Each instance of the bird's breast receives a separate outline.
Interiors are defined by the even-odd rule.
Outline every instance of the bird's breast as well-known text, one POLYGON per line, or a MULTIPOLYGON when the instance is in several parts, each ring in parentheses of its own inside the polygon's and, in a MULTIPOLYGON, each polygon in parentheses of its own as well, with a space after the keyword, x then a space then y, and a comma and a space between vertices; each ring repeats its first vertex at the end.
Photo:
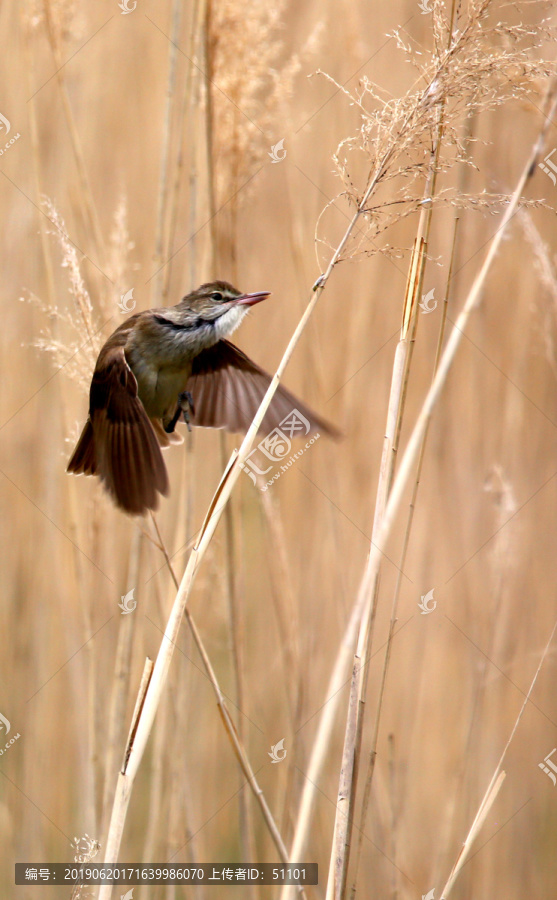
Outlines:
POLYGON ((178 396, 185 388, 191 372, 191 361, 183 359, 179 361, 178 365, 168 364, 168 361, 154 358, 132 351, 128 355, 128 361, 137 381, 138 387, 138 395, 150 418, 164 418, 171 414, 176 405, 178 396))
POLYGON ((137 380, 139 397, 150 417, 166 418, 175 408, 179 393, 185 390, 194 359, 200 351, 218 340, 215 330, 210 323, 191 321, 187 325, 169 320, 162 313, 143 318, 131 334, 125 349, 126 358, 137 380))

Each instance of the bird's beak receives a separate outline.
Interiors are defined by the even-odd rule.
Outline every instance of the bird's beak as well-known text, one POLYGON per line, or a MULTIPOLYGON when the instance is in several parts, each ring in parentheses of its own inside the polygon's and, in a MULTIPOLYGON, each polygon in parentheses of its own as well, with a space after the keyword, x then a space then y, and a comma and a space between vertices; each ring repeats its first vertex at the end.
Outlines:
POLYGON ((265 299, 269 296, 271 292, 261 291, 262 292, 248 293, 242 295, 236 299, 236 305, 244 305, 251 306, 265 299))

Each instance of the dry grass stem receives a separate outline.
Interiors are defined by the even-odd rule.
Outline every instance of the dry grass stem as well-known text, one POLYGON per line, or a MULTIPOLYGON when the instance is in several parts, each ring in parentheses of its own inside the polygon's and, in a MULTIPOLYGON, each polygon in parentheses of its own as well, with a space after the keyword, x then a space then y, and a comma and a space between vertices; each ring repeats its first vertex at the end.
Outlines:
MULTIPOLYGON (((486 257, 474 281, 448 340, 435 377, 426 397, 409 439, 389 496, 380 530, 371 547, 366 570, 339 649, 327 695, 330 699, 321 718, 309 768, 312 787, 304 788, 291 853, 291 859, 301 859, 305 845, 312 801, 307 792, 311 793, 319 771, 319 763, 324 760, 334 718, 336 699, 344 681, 351 647, 353 647, 362 622, 370 613, 374 587, 382 556, 412 468, 416 461, 428 421, 440 396, 470 315, 479 302, 486 278, 511 220, 518 208, 526 184, 533 172, 543 149, 546 136, 557 107, 557 96, 554 86, 547 100, 545 120, 496 233, 490 243, 486 257), (323 740, 324 746, 317 746, 323 740)), ((287 886, 283 891, 283 897, 287 898, 289 890, 287 886)), ((363 209, 368 198, 365 194, 362 203, 363 209)), ((341 252, 347 241, 346 235, 341 252)))
POLYGON ((447 899, 462 868, 469 856, 472 845, 483 825, 489 811, 495 800, 504 780, 505 774, 501 769, 509 747, 515 735, 527 705, 552 642, 557 626, 557 620, 551 632, 549 639, 544 649, 534 676, 497 765, 460 852, 442 892, 442 898, 447 899))
POLYGON ((86 214, 86 223, 90 228, 95 240, 98 257, 97 262, 102 267, 106 259, 105 243, 90 185, 82 148, 65 81, 64 67, 59 45, 59 31, 52 13, 52 0, 43 0, 44 15, 47 33, 56 67, 56 77, 60 92, 67 125, 69 131, 78 174, 82 201, 80 205, 86 214))

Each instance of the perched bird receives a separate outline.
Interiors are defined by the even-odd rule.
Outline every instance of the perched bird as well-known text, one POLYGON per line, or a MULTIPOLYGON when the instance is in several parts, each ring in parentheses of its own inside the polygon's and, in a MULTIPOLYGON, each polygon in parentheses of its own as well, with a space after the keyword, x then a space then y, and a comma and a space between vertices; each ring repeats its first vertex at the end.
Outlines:
MULTIPOLYGON (((90 388, 89 415, 66 470, 71 473, 99 476, 118 507, 131 514, 141 514, 158 506, 158 494, 167 495, 169 491, 168 475, 160 449, 183 440, 174 431, 180 416, 189 425, 220 428, 235 432, 248 430, 272 377, 226 339, 238 326, 251 306, 267 298, 270 292, 242 293, 227 282, 217 281, 203 285, 186 296, 174 307, 152 309, 132 315, 113 332, 99 353, 90 388)), ((279 385, 258 431, 268 434, 295 408, 317 429, 335 435, 335 430, 279 385)))

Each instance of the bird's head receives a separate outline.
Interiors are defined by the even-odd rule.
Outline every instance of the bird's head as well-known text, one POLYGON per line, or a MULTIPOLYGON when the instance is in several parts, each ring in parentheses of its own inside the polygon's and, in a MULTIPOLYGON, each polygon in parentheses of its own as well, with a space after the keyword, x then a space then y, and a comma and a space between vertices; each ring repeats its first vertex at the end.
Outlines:
POLYGON ((217 321, 224 335, 234 330, 239 324, 250 307, 268 297, 271 292, 265 291, 250 293, 243 293, 227 282, 221 281, 216 281, 204 284, 184 297, 178 305, 179 309, 190 312, 198 318, 217 325, 217 321))

